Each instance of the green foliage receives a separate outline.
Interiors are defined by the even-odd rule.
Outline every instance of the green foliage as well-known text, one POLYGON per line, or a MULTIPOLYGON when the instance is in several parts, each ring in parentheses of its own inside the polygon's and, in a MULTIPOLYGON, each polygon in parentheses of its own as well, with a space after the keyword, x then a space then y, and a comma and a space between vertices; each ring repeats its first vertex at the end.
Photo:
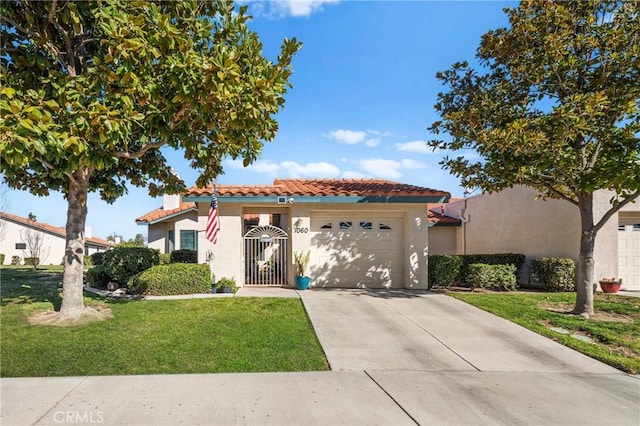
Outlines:
MULTIPOLYGON (((67 238, 81 244, 87 209, 79 200, 86 200, 89 192, 98 192, 104 201, 113 202, 127 191, 127 185, 148 188, 150 195, 182 192, 187 186, 171 169, 161 148, 180 151, 192 167, 200 172, 196 184, 206 186, 222 172, 222 158, 241 159, 245 167, 257 159, 265 142, 274 140, 278 127, 275 117, 285 103, 284 97, 291 86, 292 60, 301 45, 296 39, 284 39, 276 61, 263 56, 263 46, 257 34, 247 27, 246 5, 236 8, 231 0, 209 1, 141 1, 117 0, 38 2, 14 0, 1 2, 0 109, 0 171, 9 187, 27 190, 36 195, 48 195, 51 190, 60 191, 68 201, 67 238)), ((65 266, 76 273, 65 275, 65 286, 77 290, 82 284, 81 263, 71 258, 65 266)), ((81 309, 64 303, 61 311, 81 309)))
POLYGON ((447 156, 440 164, 462 180, 462 186, 480 188, 486 192, 498 191, 518 185, 533 187, 545 198, 562 199, 579 208, 580 216, 580 271, 575 310, 588 314, 593 312, 592 282, 594 278, 593 255, 597 233, 615 213, 640 195, 640 149, 638 136, 640 131, 640 35, 638 29, 640 2, 588 1, 534 1, 521 1, 517 6, 504 9, 509 17, 509 27, 490 31, 483 35, 476 56, 481 66, 474 70, 466 61, 456 63, 448 70, 435 74, 447 89, 439 94, 435 108, 442 119, 431 124, 430 130, 436 135, 446 133, 450 137, 431 140, 429 146, 455 152, 472 150, 480 154, 473 159, 466 155, 447 156), (594 220, 594 193, 598 190, 612 190, 611 206, 594 220))
POLYGON ((558 292, 575 291, 575 263, 571 258, 544 257, 533 260, 531 264, 531 270, 544 290, 558 292))
POLYGON ((296 271, 296 276, 305 276, 306 272, 310 259, 310 251, 307 251, 307 253, 299 252, 294 252, 294 263, 296 271))
POLYGON ((193 250, 188 250, 185 249, 181 250, 175 250, 170 253, 170 263, 198 263, 197 255, 197 251, 193 250))
POLYGON ((97 265, 88 270, 85 274, 86 278, 86 282, 88 286, 99 289, 106 289, 107 285, 111 280, 107 270, 104 265, 97 265))
POLYGON ((159 265, 159 254, 158 250, 148 248, 130 247, 117 247, 103 254, 101 266, 108 277, 110 281, 114 281, 125 285, 131 277, 155 265, 159 265))
POLYGON ((237 290, 237 286, 235 280, 228 278, 224 277, 220 279, 216 285, 216 291, 219 293, 235 293, 237 290))
POLYGON ((0 253, 0 265, 3 265, 4 263, 5 258, 5 254, 0 253))
POLYGON ((463 257, 459 255, 428 255, 428 276, 429 288, 440 286, 443 287, 448 287, 452 285, 460 275, 461 267, 463 263, 463 257))
POLYGON ((127 285, 130 291, 135 294, 154 295, 173 295, 190 294, 207 293, 211 292, 211 288, 210 269, 208 265, 200 264, 173 263, 165 265, 157 265, 134 276, 128 281, 127 285))
POLYGON ((84 255, 83 260, 83 264, 86 268, 87 267, 93 266, 92 259, 93 258, 89 255, 84 255))
POLYGON ((468 272, 466 280, 471 286, 472 290, 476 288, 493 289, 502 290, 515 291, 516 287, 516 267, 512 265, 499 265, 477 264, 472 264, 468 266, 468 272))
POLYGON ((468 271, 469 265, 474 264, 501 265, 514 265, 516 269, 514 273, 517 282, 517 275, 521 267, 525 263, 526 255, 515 253, 498 253, 496 254, 474 254, 462 255, 462 264, 460 271, 459 281, 464 281, 464 277, 468 275, 469 269, 468 271))
POLYGON ((159 256, 159 264, 167 264, 171 263, 171 257, 169 253, 160 253, 159 256))
POLYGON ((97 252, 90 255, 91 261, 92 266, 97 266, 102 265, 104 257, 104 256, 106 252, 97 252))

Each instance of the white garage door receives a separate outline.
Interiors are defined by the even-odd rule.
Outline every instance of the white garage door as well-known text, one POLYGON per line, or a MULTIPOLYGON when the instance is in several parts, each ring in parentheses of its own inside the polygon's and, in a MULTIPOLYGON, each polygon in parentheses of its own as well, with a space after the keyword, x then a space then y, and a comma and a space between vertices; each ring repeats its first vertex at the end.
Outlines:
POLYGON ((623 280, 622 289, 640 291, 640 220, 637 219, 633 220, 621 218, 619 223, 618 240, 619 275, 623 280))
POLYGON ((320 287, 363 288, 403 288, 403 229, 401 217, 386 216, 380 217, 365 213, 359 214, 351 212, 342 215, 311 214, 311 263, 310 268, 313 285, 320 287))

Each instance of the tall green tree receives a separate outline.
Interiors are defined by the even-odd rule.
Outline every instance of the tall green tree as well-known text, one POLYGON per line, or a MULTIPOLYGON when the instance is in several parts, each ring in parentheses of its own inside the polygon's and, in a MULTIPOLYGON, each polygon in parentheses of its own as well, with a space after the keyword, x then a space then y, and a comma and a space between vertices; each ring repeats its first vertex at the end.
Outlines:
POLYGON ((476 55, 480 65, 476 70, 466 62, 455 63, 449 70, 437 73, 437 77, 448 89, 438 96, 435 107, 442 119, 429 127, 436 134, 447 134, 451 137, 429 141, 431 147, 456 151, 470 149, 478 153, 481 160, 473 161, 462 156, 446 157, 441 164, 461 179, 463 185, 491 192, 522 184, 535 188, 543 197, 565 200, 579 210, 581 224, 579 261, 575 313, 588 315, 593 314, 594 246, 597 233, 617 211, 639 196, 640 187, 640 2, 598 1, 522 1, 516 8, 505 8, 511 26, 484 33, 476 55), (609 190, 612 194, 610 207, 602 216, 594 217, 594 191, 609 190))
POLYGON ((61 191, 68 202, 66 250, 61 318, 77 318, 85 312, 82 291, 84 236, 88 192, 98 191, 104 200, 111 202, 125 193, 127 184, 148 187, 151 195, 184 191, 185 183, 172 173, 161 148, 169 147, 180 151, 200 173, 196 183, 203 186, 220 174, 222 157, 243 158, 245 165, 256 159, 266 141, 273 140, 278 128, 274 115, 284 106, 284 96, 290 87, 291 60, 301 45, 294 39, 285 39, 276 63, 264 57, 258 35, 247 28, 246 7, 235 8, 231 0, 151 1, 144 0, 46 1, 13 0, 0 2, 1 53, 0 58, 0 170, 9 186, 45 196, 51 190, 61 191))

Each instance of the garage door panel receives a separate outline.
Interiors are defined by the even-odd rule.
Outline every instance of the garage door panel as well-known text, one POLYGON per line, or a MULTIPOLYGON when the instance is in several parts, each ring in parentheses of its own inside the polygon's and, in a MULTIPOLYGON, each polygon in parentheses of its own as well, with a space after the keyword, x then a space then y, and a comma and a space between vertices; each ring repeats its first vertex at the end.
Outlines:
POLYGON ((618 274, 622 280, 622 289, 629 290, 640 291, 640 218, 622 220, 619 222, 618 241, 618 274))
POLYGON ((347 219, 344 215, 331 217, 317 217, 311 216, 311 231, 312 261, 310 267, 313 285, 320 287, 381 288, 401 287, 403 278, 402 245, 402 221, 397 218, 378 218, 363 216, 347 219), (349 229, 340 229, 349 225, 349 229))

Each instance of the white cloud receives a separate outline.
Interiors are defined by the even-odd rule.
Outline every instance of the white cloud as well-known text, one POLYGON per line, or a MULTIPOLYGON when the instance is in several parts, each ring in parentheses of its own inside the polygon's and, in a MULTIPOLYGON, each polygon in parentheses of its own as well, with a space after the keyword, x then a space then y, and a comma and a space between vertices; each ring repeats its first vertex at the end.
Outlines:
POLYGON ((281 167, 286 173, 290 177, 296 178, 301 177, 315 177, 319 178, 336 177, 340 175, 340 169, 333 165, 325 162, 309 163, 302 165, 296 162, 290 161, 281 162, 281 167))
POLYGON ((400 143, 394 145, 399 151, 406 152, 411 152, 423 154, 429 154, 434 152, 433 149, 428 146, 426 141, 419 140, 415 141, 400 143))
POLYGON ((364 141, 367 136, 367 133, 363 131, 354 131, 350 130, 338 129, 329 133, 329 137, 338 141, 339 142, 347 144, 356 144, 364 141))
POLYGON ((287 16, 300 17, 308 16, 314 13, 322 10, 324 5, 339 3, 340 0, 275 0, 270 2, 272 13, 278 16, 283 17, 287 16))
POLYGON ((426 164, 422 162, 411 159, 402 159, 401 162, 402 168, 407 169, 421 169, 426 168, 426 164))
POLYGON ((365 141, 365 145, 368 147, 374 147, 380 144, 381 140, 382 139, 378 139, 374 138, 375 139, 369 139, 365 141))
POLYGON ((388 179, 396 179, 402 176, 401 170, 403 165, 399 162, 394 160, 380 159, 366 159, 359 162, 360 167, 366 172, 373 176, 388 179))

